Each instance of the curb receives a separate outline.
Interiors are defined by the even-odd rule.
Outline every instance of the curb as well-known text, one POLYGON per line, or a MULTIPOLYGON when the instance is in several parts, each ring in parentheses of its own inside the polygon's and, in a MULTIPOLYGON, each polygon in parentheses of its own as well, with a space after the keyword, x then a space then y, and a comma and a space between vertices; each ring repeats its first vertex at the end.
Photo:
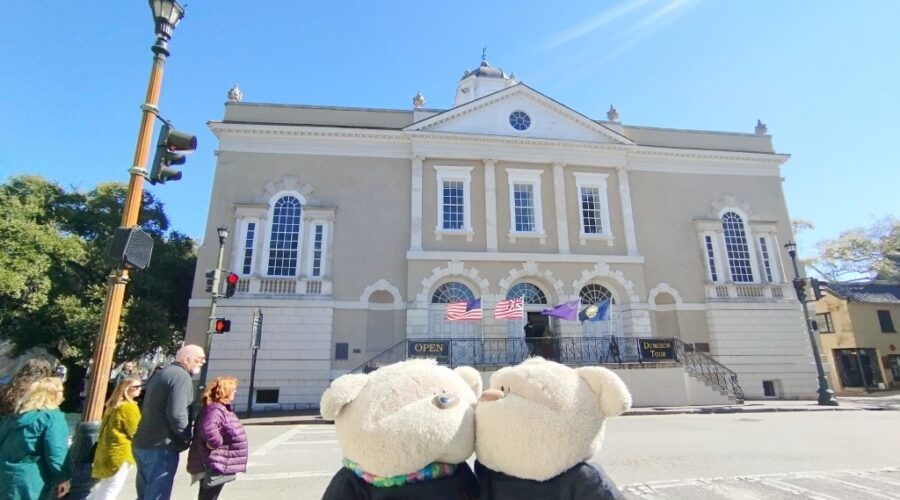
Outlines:
MULTIPOLYGON (((818 406, 814 402, 807 405, 785 406, 750 404, 751 405, 678 407, 643 407, 630 410, 619 416, 647 416, 697 414, 721 414, 787 412, 856 411, 900 411, 900 404, 895 404, 884 406, 866 404, 862 402, 851 402, 842 406, 818 406)), ((316 413, 308 413, 304 415, 283 415, 273 414, 257 417, 245 418, 240 421, 245 425, 333 425, 335 421, 326 419, 316 413)))

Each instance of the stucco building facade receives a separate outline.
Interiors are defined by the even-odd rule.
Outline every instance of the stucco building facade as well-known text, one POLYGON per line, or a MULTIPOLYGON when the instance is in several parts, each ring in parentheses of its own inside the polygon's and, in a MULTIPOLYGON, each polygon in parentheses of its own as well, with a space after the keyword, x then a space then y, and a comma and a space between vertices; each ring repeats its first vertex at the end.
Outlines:
POLYGON ((531 88, 484 61, 457 83, 455 105, 449 109, 429 109, 417 94, 410 109, 394 110, 252 103, 229 100, 222 120, 209 123, 218 140, 216 170, 204 244, 200 249, 188 328, 188 341, 203 342, 209 314, 209 295, 204 290, 204 270, 216 267, 218 225, 231 227, 224 266, 242 276, 236 296, 219 302, 218 315, 232 320, 232 332, 213 338, 209 375, 229 373, 241 378, 244 405, 250 364, 249 331, 253 310, 264 312, 263 348, 259 352, 254 401, 286 407, 315 406, 330 380, 408 338, 521 337, 524 320, 493 320, 490 311, 503 297, 525 297, 528 314, 578 298, 585 305, 607 297, 613 301, 610 321, 583 323, 555 320, 546 325, 560 336, 678 337, 737 372, 747 397, 815 397, 815 371, 800 309, 784 271, 784 245, 792 235, 782 187, 781 168, 789 157, 775 152, 762 124, 751 134, 653 128, 622 124, 612 107, 605 120, 592 119, 531 88), (445 322, 445 303, 467 297, 481 298, 486 318, 481 322, 445 322))
POLYGON ((830 367, 834 391, 845 394, 889 388, 900 388, 900 335, 895 322, 900 320, 900 284, 885 282, 829 284, 821 299, 815 302, 816 318, 824 353, 830 367))

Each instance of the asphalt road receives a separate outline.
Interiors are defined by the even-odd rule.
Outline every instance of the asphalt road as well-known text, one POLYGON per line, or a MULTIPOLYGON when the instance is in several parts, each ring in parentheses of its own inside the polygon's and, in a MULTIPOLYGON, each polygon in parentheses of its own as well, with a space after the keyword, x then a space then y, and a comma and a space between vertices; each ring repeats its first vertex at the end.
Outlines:
MULTIPOLYGON (((630 499, 777 499, 781 498, 860 499, 900 499, 900 413, 893 411, 843 411, 839 412, 783 412, 743 414, 632 416, 610 420, 602 450, 591 460, 602 465, 630 499)), ((318 499, 342 460, 332 425, 247 425, 251 449, 249 472, 225 487, 220 499, 318 499)), ((196 498, 196 485, 191 487, 189 475, 182 470, 187 456, 183 456, 176 482, 174 499, 196 498)), ((120 498, 134 498, 134 480, 130 480, 120 498)))

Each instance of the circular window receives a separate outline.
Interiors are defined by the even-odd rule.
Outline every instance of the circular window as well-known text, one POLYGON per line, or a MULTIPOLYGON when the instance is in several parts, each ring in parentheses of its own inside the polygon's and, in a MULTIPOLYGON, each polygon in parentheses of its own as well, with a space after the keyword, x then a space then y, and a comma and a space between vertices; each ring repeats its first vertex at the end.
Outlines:
POLYGON ((510 124, 515 130, 523 131, 529 128, 531 123, 531 119, 529 115, 522 111, 515 111, 510 114, 509 119, 510 124))

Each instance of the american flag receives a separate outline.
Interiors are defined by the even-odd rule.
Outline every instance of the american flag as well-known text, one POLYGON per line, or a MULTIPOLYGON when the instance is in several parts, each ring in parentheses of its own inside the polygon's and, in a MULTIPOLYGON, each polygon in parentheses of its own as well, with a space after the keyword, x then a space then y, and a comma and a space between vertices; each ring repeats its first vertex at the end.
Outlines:
POLYGON ((522 319, 524 316, 524 302, 522 297, 518 298, 512 299, 507 299, 499 301, 494 311, 494 319, 522 319))
POLYGON ((446 307, 446 314, 445 319, 450 321, 465 320, 481 320, 483 316, 481 305, 481 298, 460 302, 448 303, 446 307))

